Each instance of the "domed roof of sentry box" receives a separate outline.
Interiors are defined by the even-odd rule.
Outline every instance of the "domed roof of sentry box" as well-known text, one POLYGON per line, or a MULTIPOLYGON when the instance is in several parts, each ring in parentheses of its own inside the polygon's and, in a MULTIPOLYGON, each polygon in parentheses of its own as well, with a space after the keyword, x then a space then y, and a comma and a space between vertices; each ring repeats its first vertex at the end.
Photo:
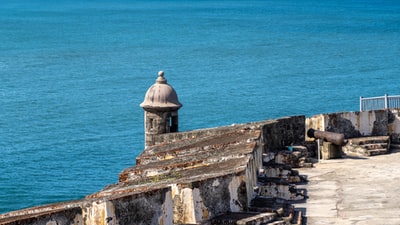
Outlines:
POLYGON ((155 83, 147 91, 144 100, 140 105, 143 109, 167 110, 176 110, 178 109, 183 105, 179 102, 177 94, 173 87, 169 85, 164 77, 164 72, 160 71, 157 78, 155 83))

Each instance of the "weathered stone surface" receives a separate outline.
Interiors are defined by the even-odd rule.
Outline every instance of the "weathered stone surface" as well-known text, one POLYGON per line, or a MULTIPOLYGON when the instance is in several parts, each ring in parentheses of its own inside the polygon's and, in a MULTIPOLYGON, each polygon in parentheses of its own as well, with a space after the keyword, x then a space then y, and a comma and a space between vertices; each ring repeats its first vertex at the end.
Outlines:
MULTIPOLYGON (((380 110, 357 112, 347 112, 327 114, 316 115, 306 119, 306 129, 312 128, 317 130, 337 132, 345 134, 345 138, 353 138, 365 136, 384 136, 388 135, 392 137, 393 143, 397 143, 400 132, 400 118, 399 109, 388 109, 386 110, 380 110)), ((308 138, 306 140, 308 141, 313 140, 308 138)))
POLYGON ((292 169, 292 167, 285 164, 269 163, 264 163, 263 165, 263 169, 260 170, 259 173, 258 177, 262 179, 263 178, 281 179, 286 181, 289 183, 294 183, 305 182, 306 178, 300 175, 299 175, 298 171, 292 169))
POLYGON ((286 148, 286 146, 300 144, 304 143, 305 139, 305 116, 295 116, 291 117, 286 117, 275 120, 270 121, 269 123, 265 123, 262 128, 262 131, 264 143, 264 152, 272 152, 279 151, 286 148))
POLYGON ((171 215, 172 211, 172 208, 166 208, 166 205, 171 204, 171 198, 168 198, 170 194, 170 189, 160 189, 157 190, 136 195, 128 195, 128 196, 111 200, 114 206, 116 220, 119 222, 115 224, 136 224, 140 225, 153 224, 160 224, 161 220, 165 224, 172 224, 173 220, 166 215, 171 215))
POLYGON ((328 131, 338 133, 344 134, 345 138, 356 137, 360 136, 361 135, 355 124, 352 123, 351 118, 348 118, 348 114, 346 113, 335 113, 333 114, 328 114, 327 117, 327 124, 324 130, 324 131, 328 131))
POLYGON ((307 224, 396 224, 400 224, 399 209, 398 203, 400 200, 400 196, 397 188, 400 177, 400 153, 393 153, 367 158, 347 158, 324 161, 318 164, 312 169, 299 169, 300 173, 308 175, 309 183, 303 186, 307 191, 309 197, 306 203, 295 204, 296 208, 303 208, 307 218, 307 224))
POLYGON ((329 142, 323 142, 323 143, 321 147, 321 151, 322 159, 329 160, 327 159, 332 159, 341 158, 342 156, 342 146, 339 146, 329 142))
POLYGON ((259 195, 262 196, 270 197, 274 197, 289 201, 303 200, 305 198, 304 194, 305 193, 300 190, 297 189, 295 185, 283 182, 269 181, 271 182, 265 181, 264 180, 260 186, 260 190, 259 195))
MULTIPOLYGON (((332 131, 343 129, 348 136, 387 133, 392 141, 397 139, 400 132, 399 111, 393 111, 350 112, 316 116, 306 122, 304 116, 290 117, 266 121, 186 132, 155 135, 152 140, 156 145, 147 148, 137 159, 137 165, 121 172, 118 183, 110 185, 82 200, 32 208, 0 215, 0 224, 76 225, 113 224, 161 224, 165 225, 184 224, 211 224, 211 220, 222 214, 252 210, 259 212, 275 212, 281 220, 272 221, 270 224, 299 223, 302 214, 287 207, 286 200, 304 199, 305 191, 291 183, 303 178, 294 171, 286 167, 262 167, 264 163, 278 162, 292 164, 297 160, 299 165, 307 163, 305 155, 310 156, 315 142, 304 142, 306 127, 317 126, 312 128, 332 131), (261 199, 272 199, 273 202, 259 201, 261 199), (304 143, 308 148, 301 147, 304 143)), ((395 165, 381 161, 359 166, 366 159, 358 158, 351 166, 351 170, 341 164, 340 170, 336 171, 319 166, 315 169, 327 177, 310 175, 317 180, 311 180, 309 190, 308 209, 304 211, 310 222, 325 222, 325 218, 333 218, 333 222, 345 224, 349 221, 373 224, 385 219, 386 224, 399 224, 398 219, 390 216, 396 213, 397 193, 386 190, 395 186, 394 182, 398 179, 395 165), (365 176, 376 178, 360 185, 351 186, 346 184, 365 176), (360 200, 367 195, 369 201, 360 200), (339 195, 341 200, 335 200, 339 195), (374 212, 380 212, 378 217, 374 212)), ((246 222, 262 223, 255 219, 246 222)), ((372 148, 373 143, 365 148, 372 148)))
POLYGON ((275 163, 280 164, 288 165, 289 166, 295 168, 303 167, 306 163, 310 162, 308 150, 306 147, 302 146, 289 146, 291 150, 284 150, 274 153, 270 153, 267 158, 263 161, 265 162, 272 159, 275 163))
POLYGON ((348 139, 348 142, 343 148, 344 153, 348 155, 371 156, 383 154, 387 154, 389 152, 391 144, 390 143, 390 137, 388 136, 374 136, 372 137, 364 137, 348 139))
POLYGON ((86 203, 83 201, 73 201, 69 202, 59 203, 29 208, 0 215, 0 224, 5 225, 19 225, 24 224, 47 225, 51 224, 66 225, 79 225, 84 223, 84 219, 82 216, 82 206, 86 203))
POLYGON ((211 224, 214 225, 218 225, 222 224, 231 225, 229 224, 236 225, 242 225, 263 224, 268 224, 278 219, 276 213, 274 213, 270 212, 266 213, 242 212, 240 213, 228 213, 217 217, 211 220, 211 224))

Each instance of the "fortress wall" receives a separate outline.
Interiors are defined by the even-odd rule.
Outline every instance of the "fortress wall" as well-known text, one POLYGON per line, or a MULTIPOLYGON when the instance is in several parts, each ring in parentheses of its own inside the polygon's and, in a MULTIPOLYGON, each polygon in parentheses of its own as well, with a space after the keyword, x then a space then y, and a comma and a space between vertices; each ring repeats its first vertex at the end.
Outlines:
POLYGON ((262 142, 262 137, 258 140, 254 150, 247 166, 246 175, 247 180, 246 184, 246 188, 247 198, 248 201, 246 206, 250 206, 250 202, 253 197, 254 193, 254 189, 258 184, 258 180, 257 175, 258 177, 258 171, 263 167, 262 162, 264 150, 264 145, 262 142))
POLYGON ((262 130, 262 140, 264 147, 264 152, 282 150, 285 146, 304 143, 305 137, 305 116, 292 116, 282 118, 257 122, 242 124, 227 126, 183 132, 171 133, 156 135, 154 136, 155 144, 165 143, 164 144, 186 139, 192 139, 225 134, 238 129, 244 129, 247 127, 257 128, 262 130))
MULTIPOLYGON (((323 131, 328 131, 341 133, 345 134, 345 138, 350 138, 366 136, 382 136, 391 135, 393 143, 399 143, 400 125, 400 117, 398 109, 391 109, 387 110, 378 110, 358 112, 345 112, 316 115, 306 119, 306 131, 310 128, 323 131)), ((313 140, 307 137, 307 140, 313 140)))
POLYGON ((389 116, 388 121, 388 133, 390 134, 391 138, 391 143, 400 144, 400 109, 392 109, 391 111, 390 109, 388 116, 389 116))
MULTIPOLYGON (((110 212, 104 217, 104 221, 115 221, 111 224, 121 224, 119 225, 128 224, 159 224, 172 225, 173 213, 171 194, 171 188, 161 188, 155 190, 133 194, 128 195, 110 200, 108 204, 112 207, 108 209, 102 209, 102 211, 110 212)), ((94 225, 99 223, 95 222, 93 223, 89 223, 86 225, 94 225)), ((103 225, 109 224, 108 222, 103 225)))
POLYGON ((274 120, 269 121, 263 124, 262 129, 262 135, 264 142, 264 152, 269 152, 273 151, 274 152, 279 151, 285 149, 285 146, 303 144, 305 140, 305 132, 304 134, 305 126, 305 116, 293 116, 291 117, 286 117, 274 120))
MULTIPOLYGON (((140 225, 155 224, 171 225, 176 224, 196 224, 197 222, 206 220, 229 211, 234 212, 239 212, 245 210, 250 199, 248 199, 248 188, 252 182, 249 174, 256 173, 251 170, 252 160, 250 160, 248 166, 239 171, 236 170, 229 174, 208 178, 172 184, 167 187, 129 194, 119 195, 110 193, 107 197, 88 198, 82 201, 70 208, 71 205, 67 203, 60 203, 46 207, 34 208, 17 211, 16 216, 7 218, 7 220, 0 220, 0 224, 14 225, 18 224, 23 225, 33 224, 38 225, 87 225, 136 224, 140 225)), ((252 196, 252 188, 250 188, 250 196, 252 196)))
MULTIPOLYGON (((68 202, 39 207, 31 208, 14 212, 14 214, 4 215, 5 219, 0 219, 0 225, 99 225, 108 225, 117 224, 122 225, 135 224, 139 225, 160 224, 166 225, 181 224, 195 224, 200 221, 204 221, 227 212, 239 212, 246 209, 249 201, 248 196, 248 187, 251 183, 248 174, 256 173, 247 167, 239 171, 233 171, 229 174, 199 180, 185 181, 178 182, 162 188, 139 192, 128 193, 123 195, 117 194, 111 194, 105 197, 90 198, 77 202, 72 205, 68 202)), ((253 164, 250 159, 249 164, 253 164)))
POLYGON ((227 212, 239 212, 245 209, 247 204, 246 193, 246 177, 244 172, 236 174, 230 174, 222 176, 203 180, 185 184, 172 185, 172 195, 174 211, 174 224, 197 224, 198 222, 207 220, 227 212))
POLYGON ((0 215, 0 225, 26 225, 30 224, 39 225, 79 225, 83 224, 82 207, 84 201, 73 201, 69 202, 66 202, 51 204, 29 208, 11 212, 4 214, 0 215))
POLYGON ((234 131, 238 129, 243 129, 243 127, 248 126, 250 125, 248 124, 238 124, 240 125, 235 125, 218 127, 212 128, 202 129, 190 131, 181 132, 169 133, 154 135, 153 139, 155 145, 160 144, 166 144, 187 139, 191 139, 202 138, 210 136, 218 136, 234 131))
MULTIPOLYGON (((248 155, 249 159, 246 166, 239 170, 235 169, 226 174, 218 174, 219 168, 210 168, 210 173, 217 173, 211 177, 197 178, 197 176, 184 180, 173 182, 169 185, 141 192, 134 191, 130 194, 121 195, 117 194, 102 198, 88 198, 84 200, 60 203, 26 209, 0 215, 0 225, 26 225, 30 224, 41 225, 59 225, 138 224, 161 224, 165 225, 180 224, 194 224, 199 221, 203 221, 224 213, 228 211, 238 212, 246 209, 253 194, 253 188, 257 181, 255 176, 257 170, 261 165, 262 152, 280 151, 286 146, 304 143, 306 130, 310 128, 326 131, 344 132, 347 137, 378 135, 386 135, 390 134, 393 140, 400 142, 400 110, 395 110, 381 110, 362 112, 348 112, 316 115, 306 119, 304 116, 296 116, 245 124, 161 135, 157 135, 157 140, 169 143, 183 139, 188 139, 227 134, 238 129, 259 129, 263 132, 256 142, 253 153, 248 155)), ((130 189, 135 190, 134 186, 130 189)))
POLYGON ((133 194, 129 194, 122 197, 115 197, 111 195, 109 200, 100 199, 92 201, 92 204, 85 209, 85 225, 104 225, 117 224, 122 225, 135 224, 139 225, 160 224, 166 225, 181 224, 196 224, 201 221, 205 221, 219 215, 229 212, 239 212, 245 210, 247 206, 247 191, 246 187, 248 182, 246 169, 239 172, 234 172, 224 175, 205 179, 174 183, 165 188, 133 194))
POLYGON ((43 206, 30 208, 1 215, 0 220, 0 225, 89 225, 136 224, 141 225, 156 224, 173 225, 173 207, 170 188, 162 188, 156 190, 128 195, 111 199, 90 199, 72 203, 66 202, 59 203, 43 206))
MULTIPOLYGON (((366 134, 370 134, 372 129, 370 120, 372 122, 375 118, 375 113, 355 112, 342 112, 344 113, 321 114, 312 116, 306 119, 306 132, 311 128, 316 130, 325 131, 329 131, 333 132, 344 133, 345 138, 357 137, 362 136, 362 133, 366 134)), ((306 137, 306 141, 311 141, 315 139, 312 138, 306 137)))

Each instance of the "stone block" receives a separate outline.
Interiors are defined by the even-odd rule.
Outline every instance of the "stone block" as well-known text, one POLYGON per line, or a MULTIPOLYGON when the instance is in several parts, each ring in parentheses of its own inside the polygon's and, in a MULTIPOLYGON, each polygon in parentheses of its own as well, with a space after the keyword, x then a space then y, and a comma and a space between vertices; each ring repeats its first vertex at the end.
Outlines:
POLYGON ((330 142, 323 142, 323 144, 321 150, 322 159, 326 160, 329 159, 341 158, 342 156, 342 151, 341 146, 336 145, 330 142))

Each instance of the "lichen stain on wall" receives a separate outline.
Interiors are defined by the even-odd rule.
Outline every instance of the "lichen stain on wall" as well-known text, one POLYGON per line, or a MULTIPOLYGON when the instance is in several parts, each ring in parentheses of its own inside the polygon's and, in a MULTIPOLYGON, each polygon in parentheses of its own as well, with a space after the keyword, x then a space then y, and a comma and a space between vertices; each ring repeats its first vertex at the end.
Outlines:
POLYGON ((244 178, 239 176, 234 176, 229 184, 230 200, 230 208, 231 212, 238 212, 242 210, 246 205, 244 207, 240 201, 239 196, 238 190, 240 190, 242 182, 244 182, 244 178))
POLYGON ((193 198, 192 189, 187 187, 182 187, 184 188, 179 187, 179 185, 172 185, 172 197, 174 204, 173 217, 174 223, 183 223, 181 224, 190 223, 195 223, 196 219, 195 220, 194 206, 194 202, 193 198))
POLYGON ((172 198, 172 192, 170 191, 168 191, 165 196, 165 200, 162 206, 162 212, 163 212, 159 219, 159 225, 173 225, 173 207, 174 209, 172 198))
POLYGON ((183 188, 181 191, 182 206, 183 210, 183 215, 184 223, 194 223, 196 222, 194 210, 194 204, 193 193, 191 188, 183 188))
POLYGON ((391 141, 395 143, 400 143, 400 109, 394 109, 388 112, 388 133, 391 134, 391 141))
POLYGON ((85 223, 83 224, 90 225, 116 225, 119 223, 116 221, 115 210, 114 206, 111 202, 107 201, 99 201, 97 202, 92 202, 92 204, 84 210, 83 211, 83 218, 85 218, 85 223))
POLYGON ((194 208, 195 212, 195 216, 196 222, 198 222, 210 219, 208 210, 206 206, 205 206, 202 197, 201 199, 200 191, 198 188, 194 188, 192 193, 193 193, 194 208))
POLYGON ((213 216, 228 212, 238 212, 243 210, 247 206, 245 201, 242 200, 246 197, 245 175, 240 175, 238 176, 225 176, 202 181, 195 184, 177 185, 171 185, 171 196, 173 203, 173 220, 174 224, 193 224, 210 219, 213 216), (225 204, 216 204, 215 198, 222 199, 226 199, 225 204))
POLYGON ((171 194, 173 201, 173 216, 173 220, 174 224, 180 223, 183 224, 196 224, 196 223, 204 220, 209 219, 209 213, 207 207, 205 206, 199 190, 198 188, 186 187, 179 187, 179 185, 172 185, 171 190, 171 194))

